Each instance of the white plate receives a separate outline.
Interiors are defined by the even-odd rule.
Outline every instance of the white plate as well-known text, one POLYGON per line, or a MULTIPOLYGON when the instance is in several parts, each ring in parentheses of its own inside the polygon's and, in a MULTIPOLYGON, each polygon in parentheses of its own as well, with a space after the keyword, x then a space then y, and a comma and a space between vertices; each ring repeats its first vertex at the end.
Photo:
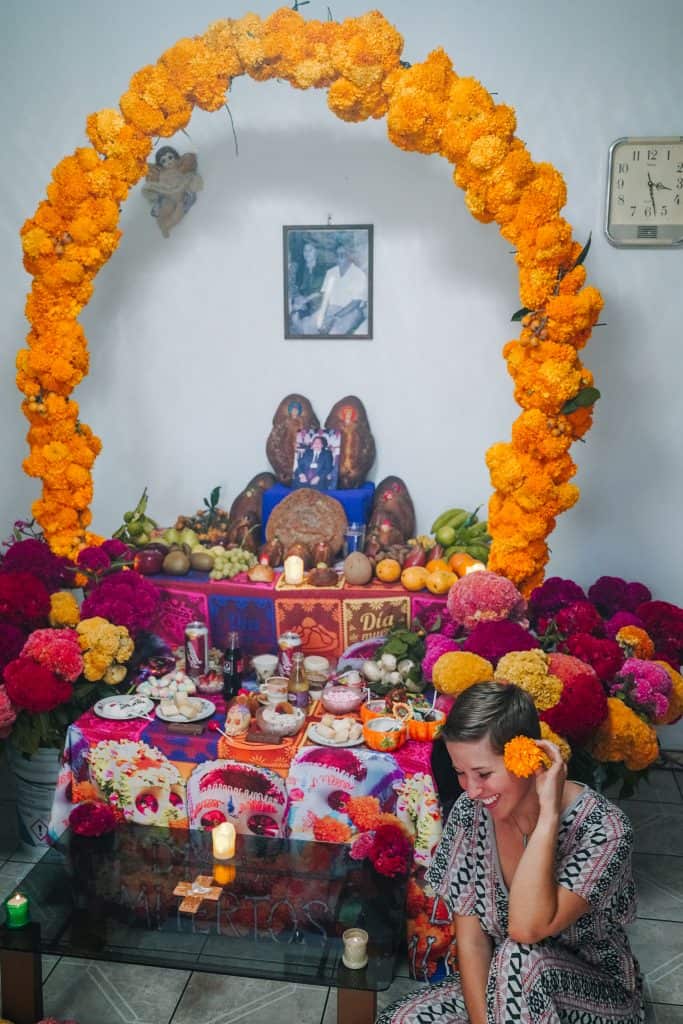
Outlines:
POLYGON ((99 717, 112 720, 127 720, 148 715, 154 709, 154 703, 149 697, 137 695, 116 695, 102 699, 94 705, 93 710, 99 717))
POLYGON ((363 744, 364 740, 362 735, 355 740, 346 741, 342 742, 338 742, 331 740, 319 735, 316 723, 311 723, 308 729, 308 738, 313 742, 320 745, 340 748, 357 746, 363 744))
POLYGON ((188 698, 188 703, 197 704, 201 705, 199 713, 191 719, 179 713, 175 715, 165 715, 161 710, 159 704, 156 709, 156 717, 162 721, 176 723, 184 723, 201 721, 212 716, 216 709, 216 705, 206 698, 192 696, 188 698))

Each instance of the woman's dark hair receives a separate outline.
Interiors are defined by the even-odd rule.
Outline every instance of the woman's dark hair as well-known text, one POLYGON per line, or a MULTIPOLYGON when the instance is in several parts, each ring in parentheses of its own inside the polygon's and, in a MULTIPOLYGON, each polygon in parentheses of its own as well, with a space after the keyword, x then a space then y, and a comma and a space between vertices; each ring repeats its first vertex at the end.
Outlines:
POLYGON ((505 744, 515 736, 522 735, 532 738, 540 738, 541 734, 538 714, 532 699, 528 693, 516 685, 496 682, 486 682, 473 685, 459 695, 448 715, 441 734, 442 740, 446 742, 472 742, 488 736, 495 752, 502 755, 505 744))

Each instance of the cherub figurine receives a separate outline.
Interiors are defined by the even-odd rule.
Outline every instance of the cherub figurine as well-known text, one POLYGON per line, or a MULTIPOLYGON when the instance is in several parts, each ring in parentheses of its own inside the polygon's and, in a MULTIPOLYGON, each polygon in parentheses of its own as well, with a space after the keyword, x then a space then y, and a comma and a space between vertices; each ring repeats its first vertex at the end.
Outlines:
POLYGON ((156 152, 154 164, 149 164, 144 188, 141 193, 152 203, 151 215, 156 217, 162 235, 167 238, 172 228, 179 223, 185 214, 196 201, 197 194, 203 187, 202 177, 197 173, 197 158, 195 153, 187 153, 182 156, 171 146, 163 146, 156 152))

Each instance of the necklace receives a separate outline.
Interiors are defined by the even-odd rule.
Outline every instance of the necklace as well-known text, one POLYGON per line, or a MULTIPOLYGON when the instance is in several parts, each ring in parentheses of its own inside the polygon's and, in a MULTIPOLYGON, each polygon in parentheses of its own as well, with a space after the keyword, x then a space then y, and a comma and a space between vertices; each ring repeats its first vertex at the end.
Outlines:
POLYGON ((521 836, 522 840, 523 848, 526 849, 528 842, 530 833, 525 833, 519 825, 515 817, 511 816, 514 824, 521 836))

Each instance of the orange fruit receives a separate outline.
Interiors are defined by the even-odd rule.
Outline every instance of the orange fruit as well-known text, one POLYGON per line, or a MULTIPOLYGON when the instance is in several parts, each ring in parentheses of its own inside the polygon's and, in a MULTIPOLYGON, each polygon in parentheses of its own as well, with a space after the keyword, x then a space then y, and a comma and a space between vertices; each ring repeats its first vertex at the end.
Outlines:
POLYGON ((404 569, 400 578, 401 582, 405 589, 412 591, 418 591, 425 588, 429 574, 425 567, 417 566, 411 566, 404 569))
POLYGON ((450 589, 457 579, 456 574, 449 570, 438 569, 437 571, 428 574, 426 582, 427 589, 433 594, 440 595, 447 593, 450 589))
POLYGON ((436 558, 438 559, 433 559, 427 562, 425 567, 428 573, 439 571, 449 571, 449 564, 442 558, 436 558))
POLYGON ((459 576, 463 576, 470 565, 474 564, 477 560, 472 556, 466 552, 457 552, 452 555, 448 561, 448 568, 459 576))
POLYGON ((390 558, 384 558, 379 561, 375 568, 375 574, 378 579, 384 582, 395 582, 401 577, 401 565, 396 559, 390 558))

